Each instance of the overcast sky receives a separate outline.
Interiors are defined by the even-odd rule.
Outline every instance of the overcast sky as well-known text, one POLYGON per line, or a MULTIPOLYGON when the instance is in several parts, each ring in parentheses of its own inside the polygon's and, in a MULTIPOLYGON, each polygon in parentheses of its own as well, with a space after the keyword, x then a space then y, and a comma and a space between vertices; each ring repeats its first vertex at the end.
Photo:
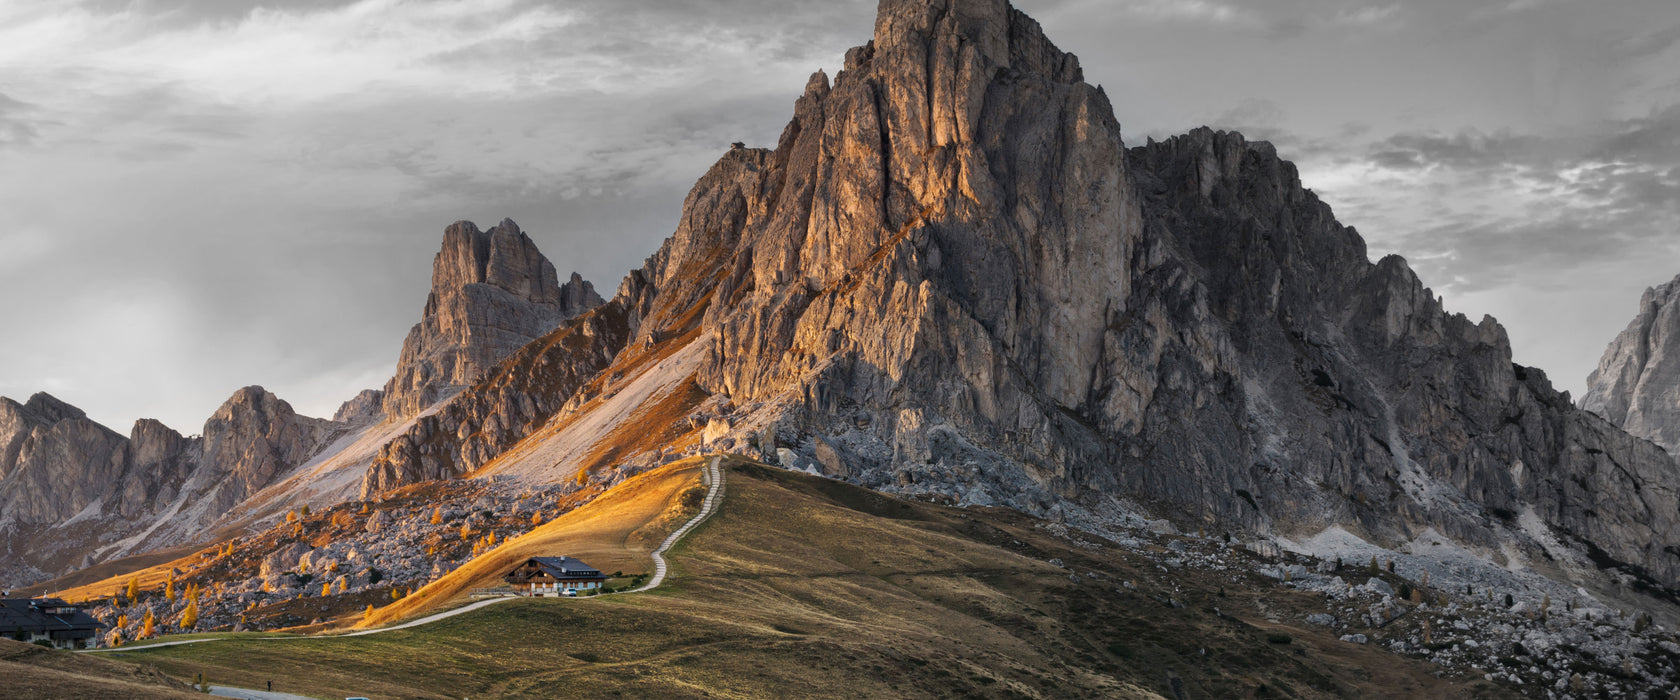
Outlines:
MULTIPOLYGON (((328 415, 345 399, 390 377, 405 330, 419 319, 442 230, 451 221, 516 219, 562 271, 579 270, 606 294, 673 230, 685 192, 733 140, 772 147, 811 71, 838 69, 844 50, 870 38, 873 0, 522 1, 0 0, 0 396, 49 391, 123 433, 136 417, 155 417, 190 434, 238 387, 261 383, 309 415, 328 415)), ((1634 315, 1640 291, 1680 273, 1680 13, 1673 0, 1242 0, 1017 0, 1111 97, 1129 144, 1207 124, 1270 140, 1377 255, 1400 252, 1456 312, 1494 315, 1510 330, 1518 362, 1538 366, 1578 396, 1605 345, 1634 315)))

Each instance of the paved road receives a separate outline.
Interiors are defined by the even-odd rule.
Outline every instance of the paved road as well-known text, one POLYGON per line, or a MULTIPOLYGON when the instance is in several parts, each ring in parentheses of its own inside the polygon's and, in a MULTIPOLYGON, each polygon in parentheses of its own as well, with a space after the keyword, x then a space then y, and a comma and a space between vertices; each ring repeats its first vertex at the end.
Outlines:
POLYGON ((279 692, 268 692, 228 686, 222 686, 211 684, 210 695, 220 697, 237 698, 245 700, 315 700, 313 697, 279 692))
POLYGON ((723 483, 722 472, 719 466, 721 457, 713 457, 707 466, 706 473, 709 478, 710 486, 699 513, 667 538, 651 555, 655 565, 654 574, 644 586, 628 592, 639 592, 652 589, 660 585, 667 576, 668 566, 663 554, 686 534, 703 521, 714 511, 717 503, 721 500, 723 483))
MULTIPOLYGON (((667 576, 668 566, 663 554, 686 534, 712 514, 722 497, 723 471, 720 467, 721 457, 714 456, 709 462, 704 473, 708 477, 709 487, 700 511, 690 520, 669 536, 650 554, 655 566, 654 574, 643 587, 619 593, 634 593, 650 590, 662 584, 667 576)), ((501 597, 477 601, 461 607, 438 613, 395 626, 331 635, 282 637, 257 637, 251 639, 270 640, 317 639, 343 637, 355 637, 388 632, 416 627, 517 598, 501 597)), ((208 642, 223 641, 222 636, 210 638, 164 642, 139 646, 127 645, 121 647, 84 650, 84 652, 99 652, 116 650, 127 651, 208 642)), ((273 700, 288 700, 299 696, 275 695, 273 700)), ((230 688, 230 692, 256 692, 230 688)))

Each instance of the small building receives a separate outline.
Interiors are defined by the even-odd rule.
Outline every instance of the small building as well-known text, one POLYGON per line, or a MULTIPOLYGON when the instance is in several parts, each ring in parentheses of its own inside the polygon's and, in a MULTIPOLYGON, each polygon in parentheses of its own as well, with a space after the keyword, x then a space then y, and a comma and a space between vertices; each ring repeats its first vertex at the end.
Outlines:
POLYGON ((553 557, 532 557, 504 576, 504 580, 522 595, 547 597, 574 595, 582 591, 600 588, 608 577, 598 570, 574 558, 566 556, 553 557))
POLYGON ((105 626, 79 607, 56 598, 36 598, 32 599, 0 599, 0 637, 23 642, 47 641, 57 649, 82 649, 94 646, 96 637, 105 626))

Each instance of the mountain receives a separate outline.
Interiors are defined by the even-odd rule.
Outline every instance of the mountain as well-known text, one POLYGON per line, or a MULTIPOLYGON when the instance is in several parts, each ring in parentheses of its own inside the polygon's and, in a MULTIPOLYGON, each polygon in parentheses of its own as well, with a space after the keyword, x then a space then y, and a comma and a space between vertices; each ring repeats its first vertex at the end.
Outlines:
POLYGON ((512 220, 505 220, 485 233, 466 220, 447 227, 442 248, 434 260, 432 284, 420 322, 413 327, 404 342, 395 375, 386 385, 380 398, 384 415, 397 419, 409 418, 481 377, 488 368, 537 337, 551 331, 563 321, 604 303, 591 284, 575 273, 563 286, 558 281, 554 267, 512 220))
POLYGON ((552 265, 513 221, 505 220, 487 232, 464 220, 446 229, 422 319, 407 336, 395 375, 383 390, 366 390, 343 405, 331 421, 297 415, 289 404, 258 386, 236 391, 205 424, 200 436, 186 437, 155 420, 141 419, 126 438, 88 419, 83 411, 43 393, 23 404, 0 397, 0 532, 8 533, 0 557, 0 581, 17 586, 110 558, 200 541, 214 533, 247 529, 299 505, 336 503, 354 496, 366 470, 382 448, 439 401, 452 395, 532 339, 602 302, 592 285, 575 274, 561 285, 552 265))
POLYGON ((748 448, 889 493, 923 494, 1066 519, 1093 527, 1143 511, 1170 514, 1181 528, 1225 528, 1299 539, 1339 526, 1393 548, 1441 534, 1488 555, 1587 578, 1600 568, 1644 588, 1673 589, 1680 576, 1680 476, 1665 452, 1572 405, 1537 369, 1514 365, 1504 328, 1449 312, 1397 255, 1371 262, 1359 233, 1340 224, 1271 145, 1208 129, 1127 149, 1105 90, 1085 82, 1077 58, 1056 48, 1030 18, 1001 1, 884 0, 872 42, 851 50, 837 76, 813 75, 775 149, 732 149, 693 187, 676 233, 622 284, 615 299, 535 342, 390 445, 367 473, 363 497, 416 481, 474 473, 580 480, 652 448, 633 439, 655 426, 671 426, 679 450, 748 448), (626 395, 645 397, 639 407, 611 408, 626 395))
POLYGON ((205 424, 201 436, 188 438, 152 419, 138 420, 126 438, 88 419, 84 412, 42 392, 23 404, 0 397, 0 531, 7 533, 0 573, 10 583, 24 583, 102 560, 203 534, 199 530, 326 444, 339 427, 331 422, 297 415, 288 404, 258 386, 237 390, 205 424))
POLYGON ((1580 403, 1581 408, 1599 415, 1633 435, 1651 440, 1673 454, 1680 445, 1680 343, 1680 281, 1679 276, 1670 282, 1645 290, 1633 322, 1607 346, 1596 370, 1589 374, 1587 390, 1580 403))

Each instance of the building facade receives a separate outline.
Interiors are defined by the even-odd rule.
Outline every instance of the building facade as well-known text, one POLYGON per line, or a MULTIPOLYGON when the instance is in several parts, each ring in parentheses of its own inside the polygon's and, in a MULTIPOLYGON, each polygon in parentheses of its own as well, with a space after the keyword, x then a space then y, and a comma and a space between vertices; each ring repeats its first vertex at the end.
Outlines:
POLYGON ((97 637, 104 625, 77 606, 55 598, 36 598, 32 599, 0 599, 0 637, 22 642, 46 642, 59 649, 81 649, 95 646, 97 637))
POLYGON ((504 580, 522 595, 545 597, 573 595, 600 588, 608 577, 596 569, 574 558, 566 556, 553 557, 532 557, 505 575, 504 580))

